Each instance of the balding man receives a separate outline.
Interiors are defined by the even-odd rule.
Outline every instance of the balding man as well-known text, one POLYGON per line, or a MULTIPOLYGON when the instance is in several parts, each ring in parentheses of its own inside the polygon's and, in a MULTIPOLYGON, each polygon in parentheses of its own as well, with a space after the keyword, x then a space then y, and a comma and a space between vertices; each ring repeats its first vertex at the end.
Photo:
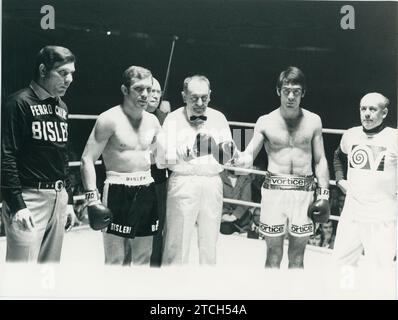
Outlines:
MULTIPOLYGON (((151 259, 151 266, 160 267, 161 263, 162 250, 163 246, 163 228, 165 219, 166 211, 167 177, 166 169, 161 169, 157 168, 156 164, 151 164, 151 174, 155 181, 155 189, 158 202, 159 224, 158 233, 154 236, 151 259)), ((147 111, 155 115, 162 125, 167 115, 170 111, 170 105, 168 101, 162 100, 161 102, 162 92, 160 84, 157 79, 153 78, 152 89, 148 101, 147 111)))
POLYGON ((162 125, 167 115, 170 111, 170 104, 167 100, 162 100, 161 102, 162 92, 160 84, 157 79, 153 78, 153 81, 152 88, 146 111, 151 113, 155 115, 158 119, 161 125, 162 125))
POLYGON ((390 127, 386 127, 384 121, 388 113, 389 99, 378 93, 368 93, 360 100, 360 117, 362 125, 349 129, 344 133, 339 147, 335 152, 334 167, 337 184, 346 195, 345 204, 339 222, 335 243, 334 253, 338 263, 342 265, 356 265, 363 250, 368 266, 387 267, 393 263, 396 247, 395 224, 398 205, 397 198, 397 182, 398 130, 390 127), (343 163, 347 163, 347 178, 345 178, 345 167, 343 163))

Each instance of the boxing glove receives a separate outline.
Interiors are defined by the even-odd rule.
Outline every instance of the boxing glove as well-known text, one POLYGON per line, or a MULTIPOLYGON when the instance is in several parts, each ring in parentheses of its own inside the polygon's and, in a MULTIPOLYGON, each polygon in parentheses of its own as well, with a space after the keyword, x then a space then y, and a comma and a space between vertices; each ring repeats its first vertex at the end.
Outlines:
POLYGON ((94 230, 100 230, 105 228, 109 225, 111 221, 113 216, 111 211, 105 206, 100 202, 98 190, 90 190, 85 193, 85 198, 87 202, 87 208, 89 223, 90 227, 94 230))
POLYGON ((203 133, 198 133, 195 139, 194 145, 193 147, 193 151, 196 157, 199 157, 209 155, 218 155, 219 148, 215 141, 215 139, 210 135, 203 133))
POLYGON ((308 209, 308 216, 312 219, 314 223, 324 223, 328 221, 329 219, 330 214, 329 195, 329 190, 321 187, 317 189, 316 194, 316 200, 312 203, 308 209))

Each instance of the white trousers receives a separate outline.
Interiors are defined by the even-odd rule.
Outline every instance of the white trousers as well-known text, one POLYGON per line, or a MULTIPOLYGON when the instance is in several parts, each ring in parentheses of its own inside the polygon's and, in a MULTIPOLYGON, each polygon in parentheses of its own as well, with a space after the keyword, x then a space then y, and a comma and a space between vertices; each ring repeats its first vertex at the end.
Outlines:
POLYGON ((221 220, 223 200, 223 190, 222 181, 219 175, 209 176, 180 175, 173 173, 169 179, 168 185, 164 250, 162 262, 163 265, 178 264, 187 264, 189 259, 189 251, 191 244, 191 239, 196 223, 198 228, 199 264, 215 265, 216 261, 216 248, 221 220))

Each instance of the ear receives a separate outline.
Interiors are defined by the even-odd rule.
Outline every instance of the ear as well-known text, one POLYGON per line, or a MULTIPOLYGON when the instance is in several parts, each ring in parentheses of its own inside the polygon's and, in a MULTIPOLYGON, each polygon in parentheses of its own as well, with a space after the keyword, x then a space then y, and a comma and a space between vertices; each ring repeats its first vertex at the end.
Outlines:
POLYGON ((43 77, 41 78, 45 77, 45 76, 47 72, 45 65, 42 62, 39 66, 39 73, 40 77, 43 77))
POLYGON ((280 91, 276 86, 276 91, 278 96, 280 97, 281 95, 280 91))
POLYGON ((301 96, 301 98, 304 98, 306 91, 304 89, 301 96))
POLYGON ((209 90, 208 97, 208 102, 212 101, 211 100, 211 90, 209 90))
POLYGON ((127 87, 123 84, 121 86, 121 91, 124 96, 128 95, 128 91, 127 87))
POLYGON ((184 91, 181 92, 182 98, 184 103, 188 103, 186 101, 186 95, 184 91))
POLYGON ((383 112, 383 119, 385 119, 388 113, 388 108, 386 108, 388 107, 384 108, 382 112, 383 112))

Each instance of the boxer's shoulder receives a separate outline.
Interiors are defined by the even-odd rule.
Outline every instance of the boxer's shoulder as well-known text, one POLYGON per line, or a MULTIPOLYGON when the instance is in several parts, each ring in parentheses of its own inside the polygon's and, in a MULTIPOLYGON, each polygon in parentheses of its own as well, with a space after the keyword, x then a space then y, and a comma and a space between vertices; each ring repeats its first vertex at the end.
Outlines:
POLYGON ((105 111, 100 114, 99 115, 96 122, 96 128, 99 130, 113 130, 116 126, 118 122, 122 119, 123 115, 122 111, 120 106, 115 106, 105 111))

